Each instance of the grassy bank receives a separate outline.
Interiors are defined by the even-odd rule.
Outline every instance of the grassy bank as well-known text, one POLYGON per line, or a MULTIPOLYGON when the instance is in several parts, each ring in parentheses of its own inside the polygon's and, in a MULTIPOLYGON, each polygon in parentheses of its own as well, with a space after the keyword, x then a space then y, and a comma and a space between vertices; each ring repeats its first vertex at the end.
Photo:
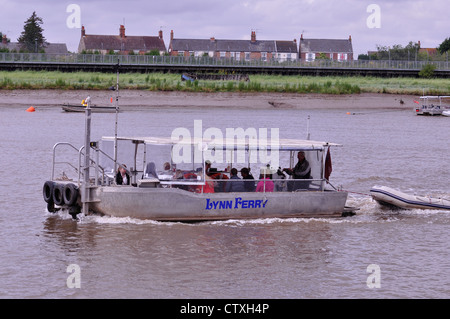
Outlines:
MULTIPOLYGON (((120 78, 120 88, 157 91, 215 92, 273 92, 339 94, 376 93, 411 94, 421 95, 425 88, 425 94, 450 94, 450 81, 446 79, 387 78, 363 77, 333 77, 250 75, 250 82, 222 81, 209 81, 203 80, 191 82, 181 80, 180 74, 153 73, 146 74, 130 73, 121 73, 120 78)), ((116 75, 111 73, 100 73, 78 72, 72 73, 41 71, 15 71, 11 72, 1 71, 0 76, 0 89, 10 90, 15 89, 31 89, 104 90, 116 84, 116 75)))

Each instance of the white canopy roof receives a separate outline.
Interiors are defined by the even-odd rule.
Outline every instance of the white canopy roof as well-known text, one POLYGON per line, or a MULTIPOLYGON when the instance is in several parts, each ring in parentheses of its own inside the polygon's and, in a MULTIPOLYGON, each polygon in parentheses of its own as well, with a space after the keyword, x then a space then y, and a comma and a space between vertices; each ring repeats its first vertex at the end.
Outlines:
MULTIPOLYGON (((173 145, 177 144, 186 145, 202 145, 202 149, 224 148, 225 149, 258 149, 262 148, 267 149, 277 148, 280 150, 320 150, 330 146, 343 146, 340 144, 309 140, 285 139, 279 139, 277 144, 273 140, 249 139, 250 138, 242 139, 216 139, 194 138, 194 137, 177 140, 169 137, 117 137, 117 141, 129 141, 139 143, 154 145, 173 145)), ((101 139, 105 140, 114 141, 116 137, 104 137, 101 139)))

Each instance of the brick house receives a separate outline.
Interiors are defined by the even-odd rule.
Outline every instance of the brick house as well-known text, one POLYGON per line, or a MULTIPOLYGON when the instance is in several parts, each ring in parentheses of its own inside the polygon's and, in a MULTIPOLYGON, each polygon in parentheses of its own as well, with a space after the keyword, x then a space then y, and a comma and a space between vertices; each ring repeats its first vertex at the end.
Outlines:
POLYGON ((125 34, 125 29, 124 25, 120 25, 119 31, 119 35, 93 35, 87 34, 84 25, 81 29, 81 37, 78 48, 78 53, 89 51, 93 52, 98 51, 102 54, 107 54, 111 51, 114 51, 115 53, 128 54, 132 51, 137 54, 144 54, 156 49, 162 55, 166 53, 166 47, 163 40, 163 34, 160 29, 158 36, 129 36, 125 34))
POLYGON ((290 41, 268 40, 256 40, 256 33, 252 31, 250 40, 234 40, 216 39, 212 37, 209 39, 178 39, 174 38, 173 29, 170 36, 169 55, 174 56, 192 56, 196 57, 207 56, 222 59, 233 59, 237 61, 248 61, 252 60, 271 61, 275 60, 280 62, 294 60, 298 60, 298 52, 296 40, 290 41))
POLYGON ((353 53, 352 40, 350 35, 348 39, 304 39, 302 34, 300 38, 299 51, 301 61, 313 61, 319 57, 323 57, 327 58, 331 60, 340 61, 346 61, 353 60, 353 53))

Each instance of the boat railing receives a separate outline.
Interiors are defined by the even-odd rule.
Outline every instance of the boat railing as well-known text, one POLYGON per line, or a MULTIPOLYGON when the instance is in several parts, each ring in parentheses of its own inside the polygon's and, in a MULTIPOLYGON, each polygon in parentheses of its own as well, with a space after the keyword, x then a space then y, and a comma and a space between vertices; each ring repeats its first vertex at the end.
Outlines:
MULTIPOLYGON (((202 179, 199 180, 195 179, 181 179, 159 180, 159 184, 164 187, 178 188, 199 193, 203 193, 203 187, 206 183, 211 182, 214 184, 214 193, 227 193, 229 188, 226 186, 232 183, 252 183, 252 189, 256 189, 258 183, 262 182, 262 192, 290 192, 313 191, 325 191, 326 185, 328 184, 326 179, 283 179, 254 179, 250 180, 246 179, 212 179, 206 181, 202 179), (273 187, 269 187, 269 183, 273 183, 273 187)), ((232 187, 230 192, 234 192, 232 187)))
MULTIPOLYGON (((65 165, 71 168, 77 175, 77 183, 80 188, 82 177, 84 176, 83 173, 82 159, 84 155, 84 146, 80 147, 79 149, 74 146, 70 143, 66 142, 58 142, 53 147, 53 152, 52 169, 51 180, 55 180, 55 170, 57 165, 65 165), (78 162, 77 164, 67 161, 57 161, 57 149, 61 148, 62 146, 66 146, 70 149, 76 151, 78 154, 78 162)), ((101 176, 104 176, 104 170, 101 166, 97 165, 98 161, 94 161, 93 159, 90 159, 90 167, 94 167, 97 173, 100 169, 102 172, 101 176)), ((95 177, 95 184, 98 185, 99 179, 95 177)), ((96 177, 99 175, 96 173, 96 177)), ((64 176, 66 174, 63 172, 64 176)), ((103 180, 100 181, 103 183, 103 180)))

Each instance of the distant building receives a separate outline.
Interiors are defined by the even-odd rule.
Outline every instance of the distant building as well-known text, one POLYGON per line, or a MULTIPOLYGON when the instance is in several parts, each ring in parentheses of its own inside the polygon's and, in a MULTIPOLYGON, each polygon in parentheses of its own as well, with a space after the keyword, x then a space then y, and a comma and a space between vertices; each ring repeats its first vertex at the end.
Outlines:
POLYGON ((209 39, 180 39, 174 38, 173 29, 170 36, 169 53, 172 56, 191 56, 196 57, 207 56, 222 59, 233 59, 237 61, 248 61, 252 60, 271 61, 278 61, 280 62, 294 60, 298 60, 298 52, 296 40, 291 41, 269 40, 256 40, 256 33, 252 31, 250 40, 234 40, 216 39, 212 37, 209 39))
POLYGON ((437 48, 421 48, 421 44, 419 40, 418 43, 419 48, 418 52, 421 53, 426 54, 428 56, 434 56, 438 54, 438 52, 437 48))
MULTIPOLYGON (((67 47, 66 44, 62 43, 47 43, 47 41, 44 45, 43 49, 45 53, 52 54, 64 54, 68 53, 67 47)), ((20 52, 22 50, 22 46, 20 43, 16 42, 8 42, 7 39, 6 35, 3 35, 1 44, 0 45, 0 49, 8 49, 11 53, 12 51, 16 52, 20 52)))
POLYGON ((353 60, 353 55, 352 40, 350 35, 348 39, 304 39, 302 34, 300 39, 299 50, 300 57, 302 61, 313 61, 318 58, 323 57, 327 58, 331 60, 342 61, 353 60))
POLYGON ((156 50, 162 55, 166 52, 166 47, 163 40, 163 34, 160 30, 158 36, 127 36, 125 33, 125 29, 124 25, 120 25, 119 31, 119 35, 95 35, 87 34, 84 25, 81 29, 81 37, 78 48, 78 53, 86 52, 88 51, 93 52, 97 51, 103 54, 107 54, 112 51, 115 53, 128 54, 131 52, 138 54, 144 54, 156 50))

